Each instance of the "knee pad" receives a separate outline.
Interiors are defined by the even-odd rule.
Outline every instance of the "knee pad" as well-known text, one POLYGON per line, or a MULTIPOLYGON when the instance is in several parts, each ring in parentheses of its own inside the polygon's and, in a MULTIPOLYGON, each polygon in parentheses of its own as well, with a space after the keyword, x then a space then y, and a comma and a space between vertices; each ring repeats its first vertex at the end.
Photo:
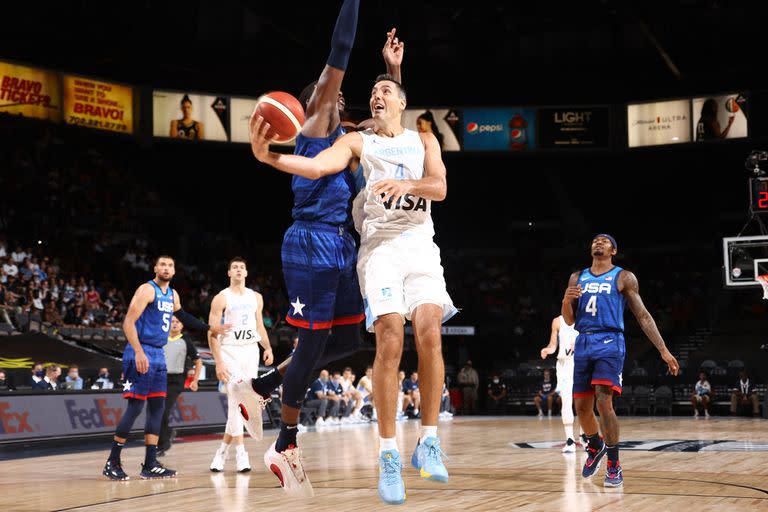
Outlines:
POLYGON ((136 398, 128 398, 128 404, 118 425, 116 431, 116 436, 123 439, 127 438, 131 430, 136 419, 140 414, 144 406, 144 401, 136 398))
POLYGON ((309 384, 324 352, 329 336, 329 329, 317 330, 299 329, 299 342, 294 352, 290 363, 283 378, 283 403, 290 407, 299 408, 303 401, 309 384))
POLYGON ((322 355, 314 369, 319 370, 329 363, 343 358, 352 354, 358 351, 361 343, 360 324, 353 324, 351 325, 342 325, 333 327, 331 335, 326 344, 322 355))
POLYGON ((145 433, 152 435, 160 435, 162 418, 165 407, 165 397, 152 397, 147 399, 147 413, 145 427, 145 433))

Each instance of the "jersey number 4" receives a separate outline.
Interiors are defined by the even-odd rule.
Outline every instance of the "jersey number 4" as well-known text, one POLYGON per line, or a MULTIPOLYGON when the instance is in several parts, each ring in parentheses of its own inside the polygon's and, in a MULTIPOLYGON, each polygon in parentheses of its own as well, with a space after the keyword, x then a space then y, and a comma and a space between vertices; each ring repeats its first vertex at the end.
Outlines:
POLYGON ((596 316, 597 312, 597 295, 592 295, 589 299, 585 307, 585 312, 590 313, 593 317, 596 316))

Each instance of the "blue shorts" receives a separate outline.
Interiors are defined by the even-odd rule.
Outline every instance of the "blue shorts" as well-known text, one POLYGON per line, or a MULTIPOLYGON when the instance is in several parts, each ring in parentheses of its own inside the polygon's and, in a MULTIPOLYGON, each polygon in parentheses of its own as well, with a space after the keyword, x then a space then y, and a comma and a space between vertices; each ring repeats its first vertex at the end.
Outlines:
POLYGON ((574 364, 573 397, 577 398, 594 395, 594 385, 608 385, 620 395, 622 388, 622 376, 625 354, 625 342, 623 333, 616 331, 607 331, 592 333, 580 333, 575 341, 574 352, 574 364))
POLYGON ((357 251, 354 239, 345 227, 315 222, 296 221, 285 233, 281 252, 284 276, 290 304, 286 319, 289 324, 311 330, 328 329, 336 325, 346 325, 360 323, 365 317, 356 267, 357 263, 357 251))
POLYGON ((160 347, 142 344, 143 349, 149 361, 149 368, 147 372, 142 374, 137 371, 135 361, 135 352, 132 346, 128 344, 123 355, 123 370, 125 386, 123 393, 123 398, 134 398, 142 400, 155 397, 165 397, 167 389, 167 372, 164 349, 160 347))

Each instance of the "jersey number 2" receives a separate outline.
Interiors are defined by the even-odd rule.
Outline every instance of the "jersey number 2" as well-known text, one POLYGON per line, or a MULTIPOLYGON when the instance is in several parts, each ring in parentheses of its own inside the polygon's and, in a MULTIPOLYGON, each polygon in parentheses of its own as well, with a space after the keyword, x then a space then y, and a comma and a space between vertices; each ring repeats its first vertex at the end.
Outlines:
POLYGON ((597 312, 597 295, 592 295, 589 299, 586 305, 585 310, 587 313, 591 313, 592 317, 596 316, 597 312))

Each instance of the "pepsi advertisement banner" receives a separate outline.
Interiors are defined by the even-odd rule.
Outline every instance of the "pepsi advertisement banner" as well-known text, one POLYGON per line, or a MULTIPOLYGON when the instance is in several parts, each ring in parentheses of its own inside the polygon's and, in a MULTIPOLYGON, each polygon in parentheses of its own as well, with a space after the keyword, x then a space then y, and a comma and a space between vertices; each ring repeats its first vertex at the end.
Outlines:
POLYGON ((609 107, 564 107, 562 108, 545 108, 539 109, 539 147, 543 149, 559 149, 563 148, 574 149, 609 149, 609 107))
POLYGON ((464 149, 468 151, 528 151, 536 149, 536 109, 505 108, 465 109, 464 114, 464 126, 463 135, 464 149))

